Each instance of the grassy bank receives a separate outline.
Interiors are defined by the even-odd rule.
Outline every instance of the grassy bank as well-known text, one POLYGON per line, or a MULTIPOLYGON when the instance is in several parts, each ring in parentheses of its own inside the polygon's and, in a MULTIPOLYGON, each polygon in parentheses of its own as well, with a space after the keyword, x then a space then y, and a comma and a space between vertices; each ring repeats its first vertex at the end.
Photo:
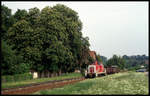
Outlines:
POLYGON ((30 84, 35 83, 43 82, 47 81, 60 80, 70 78, 82 77, 83 76, 79 73, 70 73, 60 76, 49 78, 43 78, 28 80, 14 82, 2 83, 2 88, 11 88, 21 86, 30 84))
POLYGON ((41 95, 50 94, 100 94, 104 95, 105 94, 109 95, 116 94, 148 94, 148 76, 144 76, 146 75, 143 73, 130 72, 127 72, 123 73, 119 73, 106 76, 102 77, 100 77, 93 79, 88 79, 77 83, 72 85, 67 85, 61 88, 57 88, 50 90, 44 90, 34 93, 35 94, 43 94, 41 95))

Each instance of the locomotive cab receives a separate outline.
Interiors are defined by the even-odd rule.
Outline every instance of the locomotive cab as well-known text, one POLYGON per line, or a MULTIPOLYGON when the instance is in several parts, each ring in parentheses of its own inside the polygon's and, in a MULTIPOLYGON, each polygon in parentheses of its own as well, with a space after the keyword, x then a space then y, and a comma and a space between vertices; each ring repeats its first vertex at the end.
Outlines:
POLYGON ((89 65, 85 73, 85 77, 87 78, 88 77, 93 77, 93 78, 98 76, 98 75, 102 74, 106 75, 106 71, 102 63, 98 64, 98 63, 99 62, 95 61, 96 62, 91 65, 89 65))

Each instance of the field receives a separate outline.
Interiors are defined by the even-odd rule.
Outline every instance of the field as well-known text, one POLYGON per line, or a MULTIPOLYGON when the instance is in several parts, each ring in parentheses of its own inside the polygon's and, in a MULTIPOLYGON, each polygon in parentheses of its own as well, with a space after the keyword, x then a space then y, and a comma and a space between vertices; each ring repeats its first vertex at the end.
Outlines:
POLYGON ((41 78, 29 80, 20 81, 14 82, 2 83, 2 88, 10 88, 17 87, 21 86, 28 85, 35 83, 43 82, 56 80, 60 80, 70 78, 82 77, 83 76, 79 73, 70 73, 60 76, 49 78, 41 78))
POLYGON ((77 84, 67 85, 65 86, 60 88, 56 88, 51 90, 44 90, 34 93, 35 94, 43 95, 50 94, 91 94, 110 95, 117 94, 122 95, 126 95, 131 94, 136 95, 138 94, 147 95, 149 94, 148 83, 148 76, 143 73, 129 72, 123 72, 125 73, 120 73, 104 76, 102 77, 98 77, 93 79, 87 79, 83 81, 76 83, 77 84))

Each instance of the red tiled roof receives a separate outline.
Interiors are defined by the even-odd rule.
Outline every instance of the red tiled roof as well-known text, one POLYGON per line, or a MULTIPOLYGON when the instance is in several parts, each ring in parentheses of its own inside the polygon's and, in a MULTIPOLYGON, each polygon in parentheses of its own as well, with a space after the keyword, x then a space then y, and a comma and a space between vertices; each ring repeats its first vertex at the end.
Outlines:
POLYGON ((96 52, 94 51, 89 51, 90 56, 95 60, 96 60, 96 52))

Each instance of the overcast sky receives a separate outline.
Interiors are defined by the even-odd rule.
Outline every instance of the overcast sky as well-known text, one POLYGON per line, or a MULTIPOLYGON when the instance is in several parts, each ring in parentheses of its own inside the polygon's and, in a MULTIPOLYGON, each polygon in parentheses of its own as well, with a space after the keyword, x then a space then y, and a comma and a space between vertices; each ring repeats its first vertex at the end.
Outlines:
POLYGON ((144 54, 148 56, 148 36, 149 32, 148 27, 149 22, 148 21, 148 6, 149 8, 148 2, 76 2, 70 2, 72 1, 66 2, 20 2, 16 1, 10 2, 2 1, 1 5, 2 4, 6 5, 8 8, 12 9, 12 13, 14 14, 15 13, 17 9, 25 9, 27 10, 34 7, 38 7, 40 10, 47 6, 53 6, 59 3, 59 4, 63 4, 74 10, 78 13, 79 17, 83 24, 83 27, 82 32, 84 37, 87 36, 89 37, 90 47, 90 49, 96 51, 96 53, 107 57, 108 59, 114 55, 112 54, 116 54, 121 56, 126 55, 130 55, 128 56, 135 55, 142 55, 144 54))

